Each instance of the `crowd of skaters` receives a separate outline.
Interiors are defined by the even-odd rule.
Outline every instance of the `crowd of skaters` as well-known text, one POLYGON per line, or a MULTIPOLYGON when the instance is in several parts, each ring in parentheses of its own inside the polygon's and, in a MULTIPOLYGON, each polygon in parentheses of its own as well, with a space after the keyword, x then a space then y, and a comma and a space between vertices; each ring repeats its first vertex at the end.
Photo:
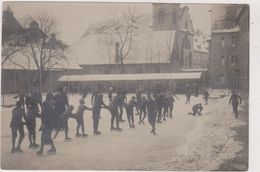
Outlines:
MULTIPOLYGON (((76 131, 76 137, 85 137, 89 136, 85 133, 84 118, 84 111, 92 111, 93 127, 93 134, 98 135, 101 133, 98 129, 101 110, 103 108, 108 110, 111 114, 110 126, 111 131, 123 131, 119 124, 126 121, 123 118, 123 114, 124 108, 126 113, 128 123, 130 128, 135 128, 135 116, 139 115, 137 124, 144 125, 146 116, 151 127, 151 133, 156 136, 156 123, 161 123, 167 119, 173 117, 173 113, 175 98, 179 99, 170 88, 165 91, 160 91, 156 90, 150 91, 145 91, 142 89, 136 89, 136 95, 127 100, 127 91, 123 89, 114 90, 111 86, 108 90, 108 94, 109 104, 104 103, 103 97, 103 93, 97 89, 93 89, 91 97, 91 107, 85 106, 85 100, 89 92, 87 91, 83 92, 79 100, 79 104, 76 112, 73 112, 74 106, 69 103, 66 87, 60 87, 55 95, 54 93, 48 92, 44 101, 42 99, 42 95, 37 88, 26 94, 20 94, 14 98, 18 99, 12 112, 12 117, 10 125, 12 134, 12 153, 19 152, 23 152, 21 148, 21 144, 24 138, 24 125, 26 125, 28 130, 29 148, 38 148, 37 154, 42 156, 45 144, 51 146, 47 153, 56 153, 56 148, 53 141, 57 136, 61 130, 65 130, 65 141, 70 141, 68 121, 71 118, 75 119, 77 124, 76 131), (36 144, 36 118, 41 118, 41 125, 39 131, 41 131, 41 144, 36 144), (16 147, 16 144, 17 131, 19 134, 19 139, 16 147), (112 95, 116 92, 115 96, 112 95)), ((233 90, 230 100, 232 104, 234 113, 235 113, 237 119, 237 109, 239 102, 239 99, 241 104, 241 97, 233 90)), ((203 109, 202 103, 199 103, 192 106, 192 112, 188 113, 195 116, 200 115, 203 109)), ((190 104, 190 97, 192 94, 196 96, 197 92, 193 92, 187 87, 185 95, 186 95, 186 104, 190 104)), ((209 93, 205 91, 203 96, 206 106, 208 103, 209 93)))

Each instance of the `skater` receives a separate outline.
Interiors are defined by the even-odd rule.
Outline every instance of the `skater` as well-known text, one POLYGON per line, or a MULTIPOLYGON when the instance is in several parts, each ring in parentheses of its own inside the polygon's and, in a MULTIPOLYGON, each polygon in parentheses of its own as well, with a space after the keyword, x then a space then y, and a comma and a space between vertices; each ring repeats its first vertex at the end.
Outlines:
POLYGON ((191 93, 189 89, 188 88, 185 94, 186 98, 186 100, 185 104, 190 104, 190 101, 191 93))
POLYGON ((56 153, 56 149, 53 141, 51 136, 56 122, 55 115, 56 117, 57 110, 55 107, 55 100, 51 100, 48 102, 45 101, 43 104, 42 115, 41 113, 42 119, 42 129, 40 149, 41 150, 37 151, 37 155, 42 155, 43 153, 44 147, 46 144, 51 145, 51 147, 48 151, 48 153, 53 154, 51 153, 56 153))
POLYGON ((235 118, 238 118, 238 107, 239 103, 242 104, 242 100, 241 96, 238 95, 234 89, 232 92, 232 94, 229 101, 229 106, 232 102, 233 111, 235 114, 235 118))
POLYGON ((145 96, 142 96, 142 99, 139 106, 140 115, 139 118, 139 124, 141 124, 141 123, 145 125, 144 120, 145 119, 147 114, 146 107, 146 101, 145 96))
POLYGON ((23 117, 25 121, 26 119, 26 117, 24 109, 23 110, 21 102, 18 101, 16 104, 15 108, 12 111, 12 117, 10 125, 12 137, 12 146, 11 153, 19 152, 23 152, 21 148, 21 144, 24 138, 24 131, 23 124, 24 126, 25 122, 23 122, 23 117), (15 147, 15 145, 17 134, 17 130, 19 133, 19 137, 17 147, 15 147))
POLYGON ((54 97, 55 102, 56 100, 56 106, 55 106, 57 110, 57 113, 60 115, 66 110, 69 104, 68 99, 66 92, 63 91, 62 87, 60 87, 58 88, 58 92, 54 97))
POLYGON ((76 119, 77 123, 76 133, 76 137, 80 137, 81 136, 86 137, 89 135, 85 134, 84 121, 84 111, 87 110, 92 110, 92 108, 87 107, 85 104, 85 103, 84 99, 80 99, 79 101, 80 105, 78 107, 77 115, 76 119), (82 134, 79 133, 79 129, 81 128, 82 130, 82 134))
POLYGON ((98 131, 98 129, 99 122, 100 116, 101 108, 108 108, 107 104, 106 106, 105 103, 103 101, 103 95, 101 94, 100 93, 94 101, 93 109, 92 113, 93 125, 93 133, 96 135, 98 135, 102 132, 98 131))
POLYGON ((38 148, 39 146, 40 145, 36 144, 36 120, 37 116, 39 119, 41 116, 38 110, 38 109, 35 104, 37 102, 31 102, 31 103, 28 107, 27 114, 27 118, 26 125, 28 130, 28 134, 29 142, 30 143, 29 148, 38 148))
POLYGON ((161 121, 163 109, 165 98, 165 96, 161 93, 159 93, 158 97, 157 95, 155 100, 157 104, 158 115, 157 119, 157 123, 161 123, 161 121))
POLYGON ((156 135, 155 128, 156 121, 157 111, 157 106, 156 102, 152 99, 150 94, 148 94, 147 99, 146 105, 148 114, 148 120, 150 124, 152 127, 151 134, 152 132, 155 136, 156 135))
MULTIPOLYGON (((62 129, 63 127, 65 131, 65 142, 68 141, 69 141, 71 140, 72 139, 68 137, 68 133, 69 129, 68 126, 68 122, 69 118, 76 118, 76 114, 73 114, 72 112, 74 108, 74 106, 70 105, 69 105, 67 110, 64 112, 63 113, 61 116, 62 125, 62 129)), ((53 138, 54 139, 56 138, 61 128, 58 128, 56 131, 56 132, 53 138)))
POLYGON ((204 92, 204 98, 205 102, 204 105, 207 105, 208 103, 209 94, 207 90, 204 92))
POLYGON ((109 101, 110 103, 112 101, 113 97, 112 93, 113 89, 113 87, 109 87, 108 95, 109 101))
POLYGON ((119 95, 118 93, 113 99, 109 106, 109 108, 108 108, 111 114, 111 130, 115 130, 119 131, 123 130, 119 127, 119 121, 120 119, 118 110, 121 97, 120 93, 119 95), (114 122, 116 119, 116 129, 114 126, 114 122))
POLYGON ((133 95, 132 97, 128 104, 125 105, 126 112, 127 114, 127 118, 129 123, 129 127, 131 128, 135 128, 134 121, 134 106, 137 110, 138 106, 136 100, 135 102, 135 98, 133 95))
POLYGON ((173 109, 175 101, 174 97, 171 95, 167 97, 167 101, 169 109, 169 118, 172 118, 173 109))
POLYGON ((163 119, 165 122, 166 118, 167 117, 169 116, 169 103, 167 98, 165 97, 167 96, 164 96, 163 101, 163 119))
POLYGON ((125 105, 127 101, 126 96, 126 91, 120 91, 122 92, 118 93, 119 97, 119 120, 120 122, 124 122, 125 121, 122 116, 123 116, 123 111, 124 105, 125 105))
POLYGON ((198 103, 200 104, 195 104, 192 108, 192 112, 189 112, 188 115, 189 115, 198 116, 196 115, 200 116, 203 115, 201 113, 203 109, 202 103, 198 103))

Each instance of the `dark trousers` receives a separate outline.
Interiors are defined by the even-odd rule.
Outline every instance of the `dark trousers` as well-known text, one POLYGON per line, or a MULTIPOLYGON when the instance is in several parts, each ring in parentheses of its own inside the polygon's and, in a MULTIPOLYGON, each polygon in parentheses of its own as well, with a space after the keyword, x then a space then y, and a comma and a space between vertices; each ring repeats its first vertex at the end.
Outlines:
POLYGON ((171 104, 169 105, 169 109, 170 113, 169 111, 169 117, 172 118, 173 106, 173 104, 171 104))
POLYGON ((238 118, 238 104, 236 103, 232 103, 233 111, 235 113, 235 117, 238 118))
POLYGON ((115 119, 116 121, 117 128, 119 128, 119 123, 120 117, 117 110, 116 109, 112 109, 110 110, 111 114, 111 129, 114 128, 114 123, 115 119))
POLYGON ((20 148, 22 142, 24 137, 24 131, 23 126, 18 126, 20 127, 11 127, 12 139, 12 148, 15 149, 15 143, 17 135, 17 130, 19 133, 19 137, 18 141, 17 148, 20 148))
POLYGON ((82 134, 85 134, 84 124, 84 120, 83 116, 78 118, 77 119, 77 123, 76 134, 79 134, 79 130, 81 127, 82 131, 82 134))
POLYGON ((162 106, 158 106, 158 115, 157 122, 160 122, 161 121, 162 113, 162 109, 163 107, 162 106))
POLYGON ((141 108, 140 111, 139 123, 143 122, 146 117, 147 113, 145 108, 141 108))
POLYGON ((122 120, 123 110, 123 104, 121 105, 120 103, 119 108, 119 119, 122 120))
POLYGON ((152 128, 152 131, 155 131, 156 115, 153 114, 155 113, 149 113, 148 111, 148 121, 152 128))
POLYGON ((129 123, 130 129, 134 124, 134 115, 133 110, 127 110, 127 118, 129 123))
POLYGON ((27 126, 26 124, 28 131, 28 136, 30 144, 30 145, 35 144, 36 144, 35 139, 36 141, 36 122, 34 121, 28 121, 27 126))
POLYGON ((92 116, 93 120, 93 131, 96 132, 98 131, 99 120, 100 118, 100 113, 101 109, 99 108, 95 109, 94 108, 92 113, 94 115, 92 116))

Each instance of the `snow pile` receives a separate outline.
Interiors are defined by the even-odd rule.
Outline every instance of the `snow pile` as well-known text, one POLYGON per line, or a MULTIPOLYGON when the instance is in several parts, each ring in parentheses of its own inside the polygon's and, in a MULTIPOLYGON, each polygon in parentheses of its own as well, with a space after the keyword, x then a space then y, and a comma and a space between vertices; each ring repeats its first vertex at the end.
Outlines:
POLYGON ((203 116, 198 117, 196 127, 190 134, 187 138, 187 144, 179 147, 177 151, 180 156, 174 157, 171 162, 167 162, 169 168, 173 166, 175 170, 212 170, 217 169, 219 165, 225 161, 225 160, 234 158, 237 152, 242 151, 242 144, 234 140, 235 132, 231 130, 231 128, 246 125, 245 123, 238 120, 234 119, 234 115, 231 113, 230 108, 227 104, 227 99, 222 99, 224 100, 218 103, 218 112, 215 111, 209 112, 203 116))

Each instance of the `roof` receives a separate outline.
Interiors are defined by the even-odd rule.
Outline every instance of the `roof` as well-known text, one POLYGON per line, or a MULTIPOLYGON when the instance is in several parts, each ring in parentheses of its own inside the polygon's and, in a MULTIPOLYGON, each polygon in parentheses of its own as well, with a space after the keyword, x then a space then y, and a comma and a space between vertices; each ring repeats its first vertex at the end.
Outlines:
POLYGON ((225 29, 213 30, 212 33, 230 33, 239 32, 240 31, 240 27, 238 26, 235 27, 227 29, 225 29))
POLYGON ((154 80, 179 80, 196 79, 200 79, 201 75, 201 72, 192 73, 159 73, 139 74, 108 74, 88 75, 64 75, 59 78, 58 81, 69 81, 73 82, 78 81, 127 81, 154 80))
POLYGON ((208 37, 204 35, 202 31, 198 30, 197 31, 194 37, 193 38, 193 47, 195 51, 205 53, 209 53, 209 43, 207 41, 208 37))
POLYGON ((181 69, 181 72, 205 72, 209 70, 206 68, 194 68, 192 69, 181 69))

